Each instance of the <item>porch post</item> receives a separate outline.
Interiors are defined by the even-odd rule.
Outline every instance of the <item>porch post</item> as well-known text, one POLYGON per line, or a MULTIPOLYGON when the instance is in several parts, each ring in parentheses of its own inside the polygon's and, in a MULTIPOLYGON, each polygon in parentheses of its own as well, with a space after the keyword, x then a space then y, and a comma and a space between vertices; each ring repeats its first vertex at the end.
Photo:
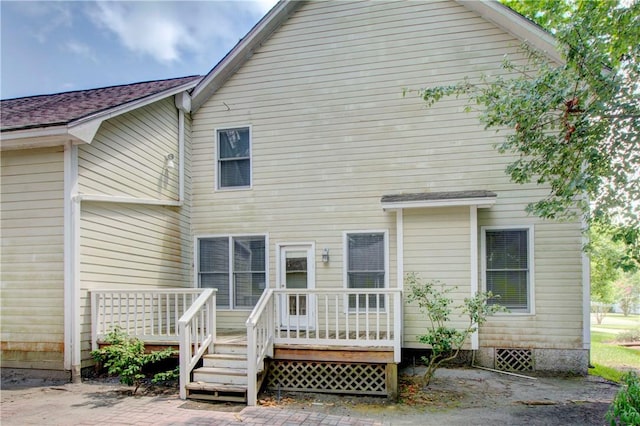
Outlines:
MULTIPOLYGON (((470 286, 471 297, 474 297, 478 292, 478 240, 477 236, 478 232, 477 205, 473 205, 469 206, 470 212, 470 286)), ((477 329, 471 336, 471 349, 475 350, 479 349, 479 334, 477 329)))

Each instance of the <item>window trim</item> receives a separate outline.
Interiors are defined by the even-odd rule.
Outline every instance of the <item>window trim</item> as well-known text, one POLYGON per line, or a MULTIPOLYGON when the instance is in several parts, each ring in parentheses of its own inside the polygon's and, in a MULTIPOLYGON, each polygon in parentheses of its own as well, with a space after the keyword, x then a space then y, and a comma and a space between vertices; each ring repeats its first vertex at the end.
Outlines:
POLYGON ((390 273, 389 268, 389 246, 388 229, 376 229, 374 230, 355 230, 343 231, 343 288, 348 290, 348 263, 349 259, 348 246, 348 235, 355 234, 383 234, 384 244, 384 266, 385 270, 384 289, 389 289, 389 277, 390 273))
POLYGON ((265 289, 270 288, 269 277, 269 233, 240 233, 238 234, 200 234, 194 236, 194 250, 193 263, 194 267, 193 280, 193 284, 194 288, 200 288, 199 283, 200 267, 199 262, 200 244, 200 240, 205 239, 222 238, 226 238, 230 241, 229 248, 230 252, 229 263, 229 279, 230 303, 226 308, 216 307, 217 311, 250 311, 254 308, 240 307, 236 307, 234 301, 233 274, 234 276, 232 250, 234 238, 251 237, 264 237, 265 241, 265 289))
POLYGON ((487 253, 486 240, 486 231, 521 231, 523 230, 527 232, 528 270, 528 290, 527 294, 529 306, 527 310, 519 310, 495 314, 498 315, 528 316, 535 316, 535 274, 534 267, 535 263, 534 248, 534 225, 515 225, 481 226, 481 254, 480 258, 482 286, 483 291, 487 292, 487 278, 486 257, 487 253))
POLYGON ((214 158, 215 162, 215 190, 223 192, 226 191, 251 190, 253 187, 253 138, 252 125, 248 124, 242 124, 238 125, 233 125, 214 128, 215 140, 214 158), (220 174, 221 172, 220 161, 222 161, 220 157, 220 148, 219 131, 243 129, 249 129, 249 185, 243 186, 239 186, 223 187, 220 185, 221 181, 220 174))

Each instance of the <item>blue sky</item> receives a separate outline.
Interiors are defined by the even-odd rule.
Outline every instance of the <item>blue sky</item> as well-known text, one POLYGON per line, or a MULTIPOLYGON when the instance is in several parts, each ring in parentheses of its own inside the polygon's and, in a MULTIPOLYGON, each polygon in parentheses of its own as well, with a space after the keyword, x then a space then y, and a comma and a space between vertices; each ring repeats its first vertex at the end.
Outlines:
POLYGON ((206 73, 225 55, 276 2, 276 0, 178 1, 10 1, 2 0, 0 4, 1 22, 1 74, 0 95, 2 99, 53 93, 206 73))

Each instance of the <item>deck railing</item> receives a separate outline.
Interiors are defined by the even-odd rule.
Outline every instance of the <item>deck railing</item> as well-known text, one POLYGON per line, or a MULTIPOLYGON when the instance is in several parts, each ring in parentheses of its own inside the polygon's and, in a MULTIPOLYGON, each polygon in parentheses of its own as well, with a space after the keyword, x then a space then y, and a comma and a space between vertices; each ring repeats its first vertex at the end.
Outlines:
POLYGON ((146 343, 177 343, 180 351, 180 398, 186 399, 186 387, 193 369, 205 352, 212 352, 216 336, 216 289, 191 289, 170 289, 135 291, 113 290, 91 290, 92 336, 92 349, 95 350, 111 330, 117 327, 131 336, 139 339, 146 343))
POLYGON ((99 341, 103 340, 110 331, 117 327, 131 336, 136 337, 146 342, 165 342, 178 341, 179 332, 178 327, 178 320, 193 304, 198 297, 203 293, 203 289, 183 288, 185 289, 164 289, 135 291, 115 290, 91 290, 92 337, 92 350, 97 349, 99 341))
POLYGON ((180 399, 186 399, 186 386, 190 379, 192 371, 205 352, 212 353, 216 337, 216 289, 205 289, 202 293, 182 316, 178 322, 180 342, 180 399))
POLYGON ((257 374, 263 366, 265 357, 273 355, 273 344, 305 345, 342 348, 357 347, 389 347, 394 353, 394 362, 399 363, 401 359, 402 294, 400 289, 266 289, 247 321, 248 363, 248 373, 249 383, 247 391, 248 405, 255 405, 257 397, 257 374))
POLYGON ((273 289, 266 289, 259 300, 246 322, 247 332, 247 358, 248 362, 247 369, 248 382, 247 389, 247 404, 251 406, 256 405, 258 391, 257 386, 258 374, 264 367, 264 361, 267 356, 273 356, 273 347, 275 331, 273 326, 275 318, 275 312, 273 300, 273 289))

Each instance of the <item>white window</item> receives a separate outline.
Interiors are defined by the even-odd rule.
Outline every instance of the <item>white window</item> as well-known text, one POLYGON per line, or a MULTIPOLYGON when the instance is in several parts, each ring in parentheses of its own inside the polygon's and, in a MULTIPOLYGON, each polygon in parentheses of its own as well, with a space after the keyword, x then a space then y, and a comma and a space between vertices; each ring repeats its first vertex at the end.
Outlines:
POLYGON ((218 189, 233 188, 249 188, 251 185, 251 138, 249 127, 237 127, 239 128, 221 129, 216 130, 217 144, 217 185, 218 189))
POLYGON ((532 313, 533 257, 532 227, 515 227, 513 228, 483 228, 482 240, 483 250, 483 268, 486 290, 501 297, 492 301, 507 307, 511 312, 520 313, 532 313))
MULTIPOLYGON (((345 233, 346 275, 346 284, 348 289, 379 289, 386 288, 388 275, 387 243, 386 232, 351 232, 345 233)), ((349 296, 349 308, 353 309, 357 307, 364 309, 367 304, 366 296, 362 295, 356 301, 356 296, 349 296)), ((371 294, 368 301, 369 308, 384 307, 384 298, 371 294)))
POLYGON ((222 309, 253 308, 257 302, 266 286, 266 245, 264 236, 226 236, 222 237, 201 238, 198 241, 198 286, 202 288, 217 288, 217 307, 222 309))

